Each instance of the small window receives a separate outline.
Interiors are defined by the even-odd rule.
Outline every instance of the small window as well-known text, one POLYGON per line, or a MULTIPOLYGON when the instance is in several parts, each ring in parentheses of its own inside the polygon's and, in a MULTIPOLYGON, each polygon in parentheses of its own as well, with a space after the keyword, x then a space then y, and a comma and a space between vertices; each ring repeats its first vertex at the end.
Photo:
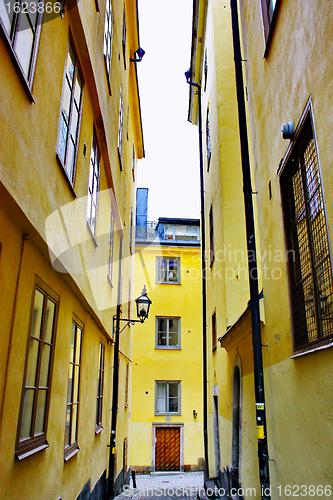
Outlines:
MULTIPOLYGON (((17 2, 5 2, 4 0, 0 2, 0 29, 8 46, 13 53, 15 62, 29 89, 31 90, 33 81, 40 32, 43 14, 40 12, 34 12, 30 4, 25 5, 29 8, 24 9, 24 4, 17 2), (17 6, 22 7, 17 10, 17 6)), ((41 11, 44 9, 36 9, 41 11)))
POLYGON ((207 49, 205 50, 204 67, 204 92, 205 92, 207 87, 208 69, 208 62, 207 49))
POLYGON ((90 166, 89 179, 88 192, 87 215, 87 221, 94 237, 96 236, 97 218, 98 196, 99 187, 100 171, 100 154, 98 144, 94 132, 93 137, 90 160, 90 166))
POLYGON ((170 348, 168 349, 180 348, 180 317, 156 317, 156 348, 170 348))
POLYGON ((127 30, 126 21, 125 2, 123 5, 123 25, 122 44, 123 56, 124 62, 124 66, 126 70, 126 46, 127 30))
POLYGON ((180 284, 180 258, 174 257, 156 257, 157 267, 157 283, 161 283, 180 284))
POLYGON ((181 381, 156 381, 156 390, 155 388, 156 403, 155 414, 159 414, 163 415, 170 414, 181 414, 180 395, 180 391, 181 381))
POLYGON ((214 230, 213 211, 213 206, 212 204, 210 209, 209 216, 209 222, 210 242, 210 266, 212 266, 214 259, 215 254, 214 251, 214 230))
POLYGON ((109 239, 109 244, 108 265, 108 277, 112 285, 112 279, 113 259, 114 238, 114 218, 111 210, 110 226, 109 239))
POLYGON ((293 328, 294 351, 306 350, 317 345, 327 344, 333 337, 333 290, 332 271, 326 218, 318 157, 311 114, 309 110, 280 177, 283 205, 291 297, 293 328))
POLYGON ((131 205, 130 212, 130 222, 129 233, 130 231, 129 238, 129 246, 130 252, 132 255, 133 251, 133 210, 131 205))
POLYGON ((98 370, 97 389, 97 393, 96 416, 96 432, 99 432, 102 428, 102 418, 103 400, 104 378, 104 372, 105 352, 105 348, 104 344, 100 341, 99 348, 99 366, 98 370))
POLYGON ((77 321, 73 319, 72 328, 70 352, 69 372, 68 383, 67 402, 65 428, 65 460, 67 460, 76 453, 79 449, 77 441, 78 425, 79 400, 80 394, 79 395, 81 364, 81 352, 83 328, 82 324, 79 325, 77 321))
POLYGON ((119 118, 118 139, 118 153, 120 164, 120 169, 123 170, 122 156, 123 142, 124 121, 124 107, 122 89, 120 89, 120 97, 119 114, 119 118))
POLYGON ((214 311, 212 315, 212 349, 213 351, 216 350, 217 346, 217 336, 216 319, 216 311, 214 311))
POLYGON ((16 448, 16 458, 21 459, 48 446, 46 438, 52 373, 52 363, 54 352, 57 312, 59 297, 45 284, 37 277, 34 292, 30 320, 30 330, 26 358, 26 366, 23 385, 16 448))
POLYGON ((125 401, 124 405, 126 409, 127 408, 129 404, 129 364, 127 361, 126 366, 125 383, 125 401))
POLYGON ((135 173, 136 161, 135 146, 133 142, 133 146, 132 163, 132 171, 133 181, 135 181, 135 173))
POLYGON ((206 125, 206 140, 207 160, 207 172, 209 169, 211 157, 211 143, 210 132, 209 113, 209 107, 207 108, 206 125))
POLYGON ((111 66, 112 56, 113 34, 113 26, 114 22, 113 18, 112 1, 110 0, 106 0, 106 13, 105 17, 104 40, 104 44, 103 51, 107 76, 107 80, 110 94, 111 96, 111 66))
POLYGON ((271 37, 272 30, 275 22, 277 7, 280 0, 261 0, 262 12, 263 25, 265 44, 266 42, 265 57, 266 57, 271 37))
POLYGON ((60 120, 58 136, 57 157, 66 174, 71 185, 74 186, 76 164, 78 147, 80 126, 82 106, 82 79, 77 58, 74 51, 72 44, 70 44, 67 56, 65 68, 65 72, 63 84, 62 101, 60 116, 60 120))

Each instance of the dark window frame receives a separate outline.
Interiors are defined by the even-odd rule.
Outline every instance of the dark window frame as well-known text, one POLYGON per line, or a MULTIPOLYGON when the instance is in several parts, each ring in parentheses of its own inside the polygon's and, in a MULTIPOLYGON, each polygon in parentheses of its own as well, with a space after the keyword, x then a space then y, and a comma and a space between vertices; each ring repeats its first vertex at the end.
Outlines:
MULTIPOLYGON (((32 93, 32 89, 34 78, 38 51, 43 13, 37 13, 35 22, 35 26, 33 26, 29 15, 26 17, 33 32, 33 41, 30 54, 30 58, 28 74, 26 74, 22 66, 19 56, 14 47, 16 42, 17 34, 19 31, 20 21, 24 15, 21 11, 18 13, 14 13, 11 22, 8 18, 10 25, 10 34, 8 32, 3 19, 0 16, 0 33, 6 46, 19 77, 31 102, 35 102, 32 93)), ((15 4, 11 4, 12 9, 15 4)), ((21 4, 23 0, 19 0, 21 4)))
POLYGON ((211 160, 211 146, 210 127, 210 109, 208 105, 207 109, 206 120, 206 142, 207 162, 207 171, 209 171, 210 164, 211 160))
POLYGON ((111 207, 110 222, 109 240, 108 259, 108 269, 107 276, 110 283, 113 288, 112 280, 113 272, 113 263, 114 243, 114 222, 115 224, 114 217, 112 212, 112 208, 111 207))
POLYGON ((112 95, 111 88, 112 51, 113 44, 114 26, 114 21, 112 4, 112 0, 106 0, 106 6, 104 28, 104 38, 103 51, 105 66, 108 87, 109 91, 109 95, 112 95))
POLYGON ((59 305, 60 300, 59 295, 55 292, 36 275, 32 296, 30 309, 29 332, 26 349, 24 373, 18 422, 16 443, 15 450, 15 456, 19 461, 49 446, 47 439, 47 431, 51 394, 54 356, 56 339, 58 317, 59 305), (29 358, 29 347, 32 340, 39 340, 39 344, 36 365, 35 392, 33 402, 30 430, 30 434, 34 434, 36 419, 38 389, 43 386, 39 386, 41 369, 43 354, 43 349, 39 349, 41 345, 51 345, 48 368, 47 387, 47 392, 44 409, 43 432, 37 435, 22 439, 20 437, 23 416, 24 398, 27 387, 26 382, 29 358), (43 308, 40 329, 40 336, 38 339, 32 335, 32 331, 36 291, 38 291, 44 296, 43 303, 43 308), (47 305, 49 299, 55 306, 52 329, 52 342, 44 342, 45 327, 47 316, 47 305))
POLYGON ((70 419, 69 440, 72 444, 65 444, 64 453, 64 460, 67 461, 77 453, 80 449, 78 445, 79 414, 80 400, 81 373, 82 363, 82 347, 84 331, 84 324, 74 315, 72 322, 72 329, 75 325, 75 340, 74 338, 75 345, 73 355, 73 360, 69 360, 69 368, 68 385, 66 409, 66 417, 70 406, 70 419), (77 363, 77 334, 78 330, 81 330, 80 347, 79 359, 77 363), (73 408, 75 404, 76 408, 76 424, 74 429, 73 429, 72 426, 73 408), (70 403, 68 396, 70 383, 72 383, 71 399, 70 403), (76 392, 77 396, 77 401, 74 401, 74 397, 75 391, 74 386, 77 382, 76 392), (70 378, 70 369, 72 365, 74 377, 70 378), (75 438, 72 443, 72 436, 71 434, 73 430, 75 433, 75 438), (75 373, 77 370, 78 372, 77 377, 75 373), (78 370, 75 369, 78 367, 78 370))
POLYGON ((263 26, 263 32, 264 36, 265 46, 264 58, 266 58, 268 54, 269 49, 273 33, 279 7, 280 0, 276 0, 274 10, 271 10, 269 6, 271 5, 272 0, 261 0, 261 6, 263 26))
POLYGON ((156 316, 155 323, 155 349, 162 350, 177 350, 181 349, 181 316, 156 316), (170 327, 170 320, 174 320, 178 320, 178 341, 177 345, 170 345, 169 329, 170 327), (161 333, 159 329, 159 319, 163 319, 167 320, 166 339, 167 343, 165 345, 159 343, 159 333, 161 333))
POLYGON ((81 126, 83 105, 84 85, 84 81, 80 63, 72 37, 70 35, 66 56, 64 74, 63 78, 61 102, 58 129, 56 156, 57 160, 74 195, 76 196, 74 188, 75 184, 79 146, 81 126), (60 151, 62 124, 63 120, 65 121, 63 107, 66 85, 69 81, 67 74, 67 65, 70 52, 74 55, 74 71, 72 80, 74 84, 71 89, 70 93, 69 110, 67 129, 67 135, 65 143, 65 162, 60 151), (68 157, 69 147, 71 140, 74 109, 77 111, 77 122, 74 147, 75 149, 73 160, 72 175, 68 170, 68 157), (81 83, 80 100, 79 106, 77 106, 75 95, 76 93, 77 83, 80 79, 81 83), (79 76, 79 80, 76 78, 79 76))
POLYGON ((123 19, 122 38, 122 49, 123 53, 124 67, 126 71, 126 48, 127 34, 126 15, 125 3, 123 3, 123 19))
POLYGON ((216 309, 215 309, 212 314, 212 350, 213 352, 216 351, 217 347, 217 332, 216 313, 216 309))
POLYGON ((99 347, 99 359, 98 374, 97 391, 96 414, 95 429, 95 433, 98 434, 102 429, 103 431, 102 420, 103 404, 104 382, 105 360, 105 344, 100 340, 99 347))
POLYGON ((129 405, 129 363, 127 360, 126 364, 125 381, 125 393, 124 406, 126 409, 129 405))
POLYGON ((278 171, 284 221, 285 242, 288 259, 287 266, 290 297, 293 350, 293 354, 305 353, 321 346, 331 343, 333 338, 333 329, 328 328, 325 317, 328 313, 328 319, 332 324, 333 310, 333 289, 332 266, 329 235, 323 190, 311 99, 306 107, 295 134, 295 138, 290 145, 284 160, 278 171))
POLYGON ((101 155, 96 133, 94 128, 93 134, 90 158, 88 185, 87 212, 87 223, 90 230, 95 241, 97 232, 97 222, 98 206, 99 196, 100 174, 101 166, 100 168, 101 159, 101 155), (94 225, 92 222, 93 207, 95 207, 95 220, 94 225), (94 193, 96 193, 96 198, 94 202, 94 193))

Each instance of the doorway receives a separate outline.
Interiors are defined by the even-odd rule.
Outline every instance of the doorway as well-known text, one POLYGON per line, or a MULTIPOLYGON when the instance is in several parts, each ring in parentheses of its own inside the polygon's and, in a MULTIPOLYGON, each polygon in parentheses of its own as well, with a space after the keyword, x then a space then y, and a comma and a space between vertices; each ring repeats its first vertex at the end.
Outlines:
POLYGON ((181 454, 181 431, 180 427, 174 427, 165 426, 161 427, 155 427, 155 471, 181 471, 181 462, 180 458, 181 454))

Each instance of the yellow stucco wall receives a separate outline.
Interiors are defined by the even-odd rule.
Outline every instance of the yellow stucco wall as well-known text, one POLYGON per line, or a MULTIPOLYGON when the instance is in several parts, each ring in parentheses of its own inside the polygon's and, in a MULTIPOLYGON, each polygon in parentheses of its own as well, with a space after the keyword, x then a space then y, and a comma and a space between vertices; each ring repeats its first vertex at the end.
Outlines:
POLYGON ((133 355, 133 377, 131 410, 132 414, 131 445, 131 466, 141 470, 145 467, 150 469, 152 465, 152 423, 180 423, 184 424, 184 465, 195 467, 202 463, 203 451, 202 408, 202 321, 200 255, 200 248, 142 246, 136 245, 135 291, 136 297, 140 294, 144 284, 146 284, 149 297, 152 301, 150 315, 143 325, 137 323, 134 328, 133 355), (181 415, 155 415, 155 380, 181 380, 181 415), (181 349, 155 349, 155 326, 156 316, 176 316, 181 318, 181 349), (156 256, 167 256, 180 257, 181 280, 179 284, 156 284, 156 256), (194 419, 192 410, 197 410, 198 416, 194 419))
MULTIPOLYGON (((112 395, 113 360, 112 317, 116 310, 119 275, 119 239, 123 237, 122 293, 123 309, 127 313, 129 300, 133 301, 134 277, 134 262, 129 245, 131 227, 131 207, 134 218, 136 160, 144 155, 139 99, 135 67, 129 60, 138 46, 137 6, 134 0, 125 0, 127 24, 126 67, 123 59, 122 48, 123 2, 113 2, 114 22, 110 96, 107 82, 103 52, 105 2, 98 2, 100 11, 96 10, 96 3, 83 0, 64 15, 42 25, 32 92, 34 103, 29 99, 2 36, 0 36, 1 72, 0 135, 0 244, 0 287, 2 318, 0 329, 0 405, 0 465, 3 486, 0 498, 74 500, 89 480, 91 492, 108 466, 112 395), (35 275, 60 296, 47 433, 49 447, 19 461, 14 456, 29 328, 30 311, 35 275), (83 76, 83 102, 75 181, 72 190, 56 158, 59 116, 61 105, 64 68, 70 38, 75 48, 83 76), (84 324, 80 389, 78 444, 80 451, 65 463, 64 458, 65 421, 72 320, 74 313, 84 324), (93 130, 95 130, 101 153, 96 242, 92 237, 86 222, 90 158, 93 130), (100 339, 105 344, 105 366, 102 432, 95 434, 98 361, 100 339), (118 135, 120 88, 124 101, 123 169, 120 169, 117 145, 118 135), (112 286, 107 277, 111 210, 115 219, 112 286), (66 268, 60 271, 55 255, 66 268), (133 145, 136 153, 133 165, 133 145)), ((132 328, 128 328, 121 334, 120 355, 116 477, 121 472, 123 465, 123 440, 130 437, 130 410, 124 400, 126 363, 131 377, 132 328)))

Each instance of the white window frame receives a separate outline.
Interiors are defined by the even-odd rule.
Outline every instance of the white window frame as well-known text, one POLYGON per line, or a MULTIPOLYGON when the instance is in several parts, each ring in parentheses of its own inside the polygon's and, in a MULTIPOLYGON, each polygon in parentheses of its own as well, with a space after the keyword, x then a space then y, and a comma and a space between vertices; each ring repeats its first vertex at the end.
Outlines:
POLYGON ((156 380, 155 383, 155 415, 181 415, 181 381, 179 380, 156 380), (157 400, 158 402, 157 389, 159 384, 165 384, 166 392, 165 396, 164 397, 167 401, 168 404, 169 402, 169 385, 171 383, 173 384, 177 383, 178 385, 178 397, 177 395, 178 403, 178 411, 176 412, 168 411, 162 412, 158 411, 158 407, 157 400))
POLYGON ((120 95, 119 114, 119 118, 118 139, 118 153, 121 172, 123 169, 122 154, 123 146, 123 142, 124 122, 124 106, 122 88, 120 88, 120 95))
POLYGON ((104 29, 104 40, 103 51, 106 71, 107 75, 107 80, 109 89, 109 93, 111 96, 111 71, 112 57, 113 35, 113 28, 114 22, 112 6, 112 0, 107 0, 106 3, 105 24, 104 29))
POLYGON ((156 316, 155 325, 156 325, 155 332, 156 332, 155 339, 155 348, 158 349, 181 349, 181 317, 175 316, 174 317, 168 316, 156 316), (178 340, 177 345, 171 345, 169 344, 170 340, 169 333, 169 326, 170 320, 178 320, 178 340), (167 328, 166 333, 165 331, 167 337, 166 339, 167 343, 166 345, 160 344, 158 343, 158 339, 159 327, 158 329, 159 321, 160 319, 164 319, 167 320, 167 328))
POLYGON ((94 130, 91 150, 90 161, 89 180, 88 189, 87 212, 87 222, 88 226, 91 231, 94 238, 96 238, 97 226, 98 199, 100 176, 100 152, 98 143, 96 135, 94 130), (93 208, 95 208, 95 221, 93 224, 93 208))

